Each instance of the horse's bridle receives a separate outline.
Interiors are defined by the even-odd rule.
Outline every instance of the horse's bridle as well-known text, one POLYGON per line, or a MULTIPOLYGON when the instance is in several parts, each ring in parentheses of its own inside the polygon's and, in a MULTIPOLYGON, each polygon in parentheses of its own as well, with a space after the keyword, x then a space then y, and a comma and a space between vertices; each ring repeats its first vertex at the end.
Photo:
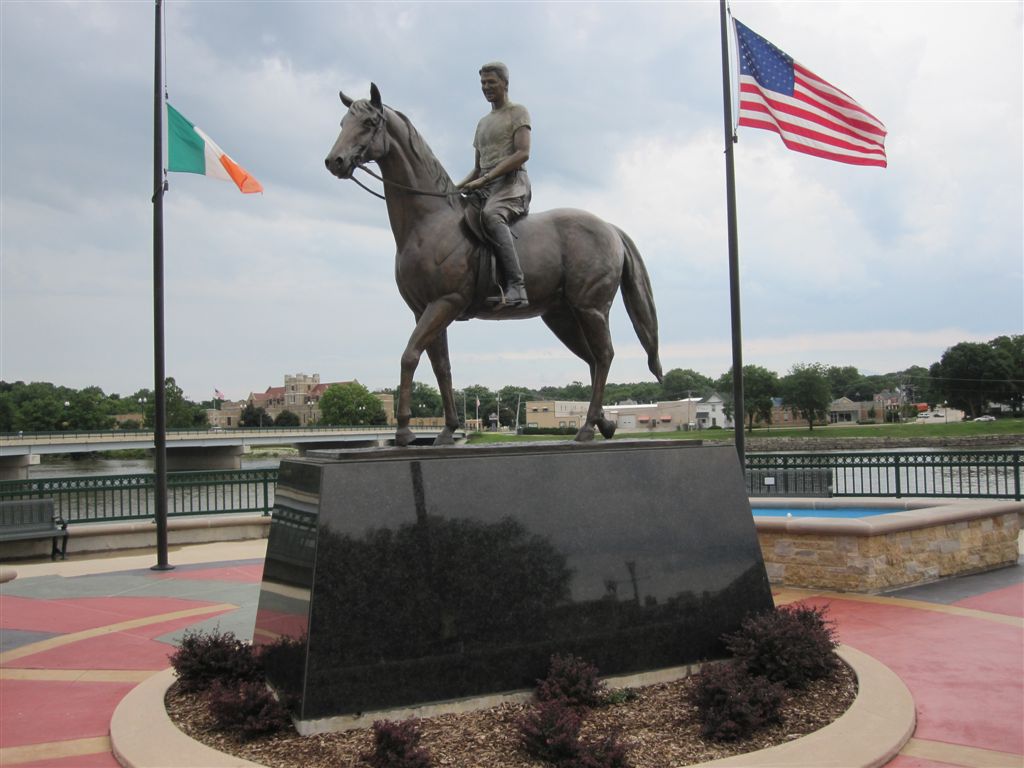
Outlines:
MULTIPOLYGON (((384 130, 384 150, 383 154, 387 154, 389 150, 389 139, 386 129, 386 113, 381 109, 372 134, 365 144, 358 145, 352 161, 353 167, 361 170, 379 181, 386 186, 390 186, 414 194, 438 197, 450 197, 463 195, 462 191, 448 192, 437 192, 425 190, 421 190, 388 180, 366 167, 363 156, 376 139, 378 134, 384 130)), ((350 179, 366 191, 382 200, 386 200, 386 197, 369 188, 352 175, 350 179)))

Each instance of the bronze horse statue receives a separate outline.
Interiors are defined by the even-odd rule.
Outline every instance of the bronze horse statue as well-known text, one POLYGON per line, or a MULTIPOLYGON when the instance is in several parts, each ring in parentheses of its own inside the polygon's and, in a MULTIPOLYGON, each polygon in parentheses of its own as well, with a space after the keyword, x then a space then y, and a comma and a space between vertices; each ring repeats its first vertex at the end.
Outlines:
POLYGON ((616 292, 621 288, 625 307, 648 358, 648 367, 660 382, 662 373, 658 352, 657 318, 648 272, 634 243, 622 230, 583 210, 559 209, 528 215, 512 225, 531 303, 526 307, 494 307, 483 302, 480 272, 490 261, 487 249, 465 221, 466 200, 407 117, 383 104, 377 87, 372 84, 370 100, 354 100, 341 93, 340 98, 348 110, 341 123, 341 131, 324 163, 337 178, 350 179, 355 169, 372 160, 378 164, 384 185, 386 205, 397 248, 395 270, 398 289, 417 320, 402 357, 395 444, 407 446, 415 437, 410 427, 413 376, 424 350, 429 356, 443 401, 445 424, 434 445, 451 444, 460 422, 456 411, 446 329, 456 320, 474 318, 506 320, 539 316, 570 351, 589 364, 592 392, 586 420, 574 438, 579 441, 593 440, 595 426, 606 438, 612 438, 616 424, 603 416, 602 401, 613 352, 608 317, 616 292))

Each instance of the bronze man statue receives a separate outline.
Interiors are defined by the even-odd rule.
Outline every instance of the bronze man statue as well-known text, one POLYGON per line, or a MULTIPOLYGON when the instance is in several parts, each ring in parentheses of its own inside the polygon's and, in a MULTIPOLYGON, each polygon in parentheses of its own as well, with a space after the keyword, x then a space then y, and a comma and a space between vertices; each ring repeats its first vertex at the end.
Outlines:
POLYGON ((530 117, 526 108, 508 100, 509 70, 501 61, 484 64, 479 71, 482 92, 492 110, 479 121, 474 138, 475 165, 472 171, 457 187, 461 190, 474 192, 481 200, 481 224, 492 244, 505 276, 505 287, 501 294, 488 298, 493 302, 513 306, 528 306, 528 300, 523 275, 509 226, 511 222, 527 213, 531 197, 531 188, 525 165, 529 158, 531 133, 530 117))

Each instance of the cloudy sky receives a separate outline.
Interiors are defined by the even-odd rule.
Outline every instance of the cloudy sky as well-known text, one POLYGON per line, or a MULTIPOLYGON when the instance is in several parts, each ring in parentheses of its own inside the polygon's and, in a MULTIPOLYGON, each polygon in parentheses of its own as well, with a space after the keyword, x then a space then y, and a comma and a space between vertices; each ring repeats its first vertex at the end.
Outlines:
MULTIPOLYGON (((663 366, 692 368, 717 378, 731 363, 718 5, 714 2, 534 3, 168 2, 166 6, 166 80, 171 102, 264 184, 265 195, 242 195, 230 183, 173 173, 165 201, 167 370, 194 400, 209 398, 216 387, 233 399, 281 382, 285 373, 319 373, 324 381, 357 379, 371 388, 394 386, 413 321, 393 282, 394 245, 382 202, 325 172, 323 162, 344 111, 336 92, 365 97, 373 80, 389 104, 407 113, 456 180, 471 168, 473 127, 488 107, 478 91, 478 65, 499 58, 511 67, 511 96, 532 111, 533 211, 566 205, 588 209, 624 228, 638 244, 651 275, 659 315, 663 366)), ((848 364, 873 374, 933 363, 952 344, 1024 331, 1022 3, 976 2, 734 2, 736 18, 854 97, 887 125, 888 169, 851 167, 790 152, 769 132, 741 128, 736 159, 745 362, 785 373, 794 363, 848 364)), ((50 2, 2 0, 0 18, 0 379, 52 382, 127 394, 152 383, 152 227, 153 3, 147 2, 50 2)), ((557 385, 587 378, 586 369, 537 321, 459 323, 449 332, 456 386, 557 385)), ((612 311, 616 355, 610 381, 647 381, 644 357, 619 299, 612 311)), ((425 356, 416 379, 433 383, 425 356)))

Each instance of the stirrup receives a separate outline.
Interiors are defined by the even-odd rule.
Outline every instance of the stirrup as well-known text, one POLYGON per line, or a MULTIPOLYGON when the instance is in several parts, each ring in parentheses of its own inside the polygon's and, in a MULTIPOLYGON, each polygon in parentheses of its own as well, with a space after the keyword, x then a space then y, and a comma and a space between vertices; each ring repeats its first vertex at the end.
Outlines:
POLYGON ((499 286, 499 294, 490 296, 486 300, 488 304, 497 305, 496 308, 511 307, 525 307, 530 305, 524 289, 520 292, 520 298, 509 298, 509 294, 511 294, 512 290, 507 291, 499 286))

